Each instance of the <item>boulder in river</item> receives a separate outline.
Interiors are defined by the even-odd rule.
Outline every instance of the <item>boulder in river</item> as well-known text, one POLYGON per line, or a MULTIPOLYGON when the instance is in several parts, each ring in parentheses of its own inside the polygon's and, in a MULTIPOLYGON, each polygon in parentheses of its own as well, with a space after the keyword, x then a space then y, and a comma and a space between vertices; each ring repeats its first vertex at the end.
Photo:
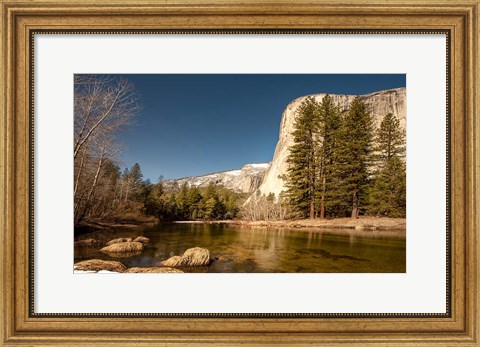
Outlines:
POLYGON ((114 239, 106 243, 106 246, 108 246, 119 243, 128 242, 132 242, 132 238, 117 238, 115 239, 114 239))
POLYGON ((116 253, 135 252, 141 251, 144 249, 144 245, 142 243, 138 242, 134 242, 130 241, 131 242, 125 242, 115 243, 105 247, 99 250, 104 253, 116 253))
POLYGON ((87 260, 79 262, 74 264, 74 270, 90 271, 94 271, 99 272, 97 271, 105 270, 115 272, 123 272, 127 269, 122 263, 115 261, 108 261, 97 259, 90 259, 92 260, 87 260))
POLYGON ((139 242, 143 244, 143 245, 147 245, 149 243, 150 239, 146 237, 142 236, 139 236, 132 241, 134 242, 139 242))
POLYGON ((172 267, 197 266, 202 266, 209 265, 211 261, 210 253, 208 249, 199 247, 195 247, 186 250, 182 256, 174 256, 162 262, 162 265, 172 267))
POLYGON ((126 270, 125 273, 183 273, 183 271, 174 268, 168 267, 152 267, 144 268, 134 267, 126 270))
POLYGON ((142 251, 133 251, 131 252, 103 252, 106 254, 110 257, 113 258, 129 258, 137 256, 142 254, 142 251))

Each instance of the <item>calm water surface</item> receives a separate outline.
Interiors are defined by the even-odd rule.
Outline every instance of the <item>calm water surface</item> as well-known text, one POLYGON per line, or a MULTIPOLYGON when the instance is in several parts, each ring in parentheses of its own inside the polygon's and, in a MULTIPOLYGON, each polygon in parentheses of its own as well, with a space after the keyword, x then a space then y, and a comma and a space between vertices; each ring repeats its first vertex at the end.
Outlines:
POLYGON ((362 272, 401 273, 406 271, 406 245, 405 232, 369 232, 349 230, 318 230, 279 228, 260 228, 233 226, 228 224, 163 223, 158 225, 140 229, 124 231, 102 231, 78 237, 78 239, 92 238, 105 242, 118 237, 135 237, 141 235, 148 237, 150 242, 146 249, 140 254, 114 258, 99 252, 97 248, 75 249, 75 262, 88 259, 118 260, 128 267, 143 267, 160 266, 160 262, 174 255, 182 255, 185 250, 192 247, 203 247, 209 249, 212 256, 219 258, 209 266, 183 269, 186 272, 263 272, 343 273, 362 272))

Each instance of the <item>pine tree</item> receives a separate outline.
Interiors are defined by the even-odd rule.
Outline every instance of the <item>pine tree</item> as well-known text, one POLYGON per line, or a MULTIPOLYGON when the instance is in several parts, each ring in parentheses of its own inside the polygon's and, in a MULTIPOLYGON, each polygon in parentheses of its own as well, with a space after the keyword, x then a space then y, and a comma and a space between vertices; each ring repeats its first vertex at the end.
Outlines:
POLYGON ((405 132, 401 130, 399 120, 390 113, 385 115, 379 128, 376 133, 376 153, 378 170, 375 174, 374 183, 371 189, 369 199, 369 212, 392 217, 404 217, 406 214, 406 169, 404 161, 402 159, 405 154, 405 132))
POLYGON ((168 200, 168 201, 166 205, 167 209, 166 207, 165 215, 168 216, 167 219, 172 220, 178 219, 177 218, 178 213, 176 203, 176 197, 174 193, 173 192, 169 195, 168 200))
POLYGON ((162 181, 157 182, 159 183, 153 185, 150 191, 145 204, 145 210, 148 215, 155 215, 162 219, 164 216, 164 212, 165 208, 162 199, 161 199, 164 193, 164 189, 162 181))
POLYGON ((293 211, 297 212, 300 216, 314 218, 315 210, 315 192, 316 178, 318 169, 316 152, 318 139, 318 104, 313 97, 307 97, 301 104, 297 111, 294 123, 293 140, 293 144, 289 149, 289 155, 287 159, 289 166, 285 176, 288 199, 293 211))
POLYGON ((204 206, 204 219, 208 220, 215 219, 217 216, 217 201, 213 197, 206 200, 204 206))
POLYGON ((153 185, 150 180, 151 179, 148 179, 141 182, 140 185, 139 196, 138 194, 139 199, 143 204, 144 205, 144 209, 151 191, 153 189, 153 185))
POLYGON ((405 153, 405 132, 401 130, 399 121, 392 113, 388 113, 383 119, 376 133, 375 139, 376 145, 375 151, 376 151, 380 161, 384 165, 392 156, 396 155, 400 157, 403 157, 405 153))
POLYGON ((213 182, 209 182, 206 192, 204 196, 205 200, 207 200, 211 198, 218 200, 218 193, 215 185, 213 182))
POLYGON ((349 209, 351 218, 358 218, 360 210, 360 206, 365 203, 366 193, 368 187, 369 173, 368 169, 370 164, 371 159, 373 132, 373 121, 363 101, 357 96, 350 105, 349 110, 343 117, 341 126, 337 133, 338 146, 336 147, 334 156, 336 161, 332 168, 332 183, 335 187, 332 198, 340 214, 345 214, 349 209))
POLYGON ((143 175, 141 171, 140 165, 137 163, 136 163, 131 167, 130 172, 130 176, 132 179, 133 183, 137 185, 141 183, 143 178, 143 175))
POLYGON ((202 197, 200 193, 198 187, 194 186, 189 189, 187 198, 190 211, 189 211, 191 220, 192 219, 197 219, 199 216, 199 202, 201 201, 202 197))
POLYGON ((200 204, 202 207, 203 218, 208 220, 215 219, 223 219, 226 211, 225 205, 220 201, 220 197, 216 186, 211 181, 207 187, 207 188, 205 193, 202 198, 200 204))
POLYGON ((184 220, 187 219, 190 219, 190 208, 188 200, 188 187, 186 182, 184 182, 181 187, 179 192, 176 197, 177 213, 179 215, 176 217, 184 220))
POLYGON ((129 176, 131 195, 133 199, 138 201, 142 199, 141 195, 143 174, 142 174, 140 166, 138 163, 134 163, 136 164, 133 164, 129 172, 129 176))
POLYGON ((319 119, 320 123, 319 130, 321 141, 318 151, 319 175, 317 194, 318 199, 319 213, 320 218, 325 218, 325 208, 332 205, 329 198, 333 193, 329 190, 336 189, 332 186, 331 181, 333 166, 335 162, 334 157, 335 149, 337 146, 337 134, 341 124, 341 120, 340 111, 338 105, 335 105, 332 98, 327 94, 322 100, 319 106, 319 119))
POLYGON ((380 169, 370 193, 370 212, 377 213, 377 214, 392 217, 405 217, 406 213, 406 172, 405 163, 396 155, 392 155, 387 161, 384 167, 380 169))
POLYGON ((239 211, 237 204, 237 194, 236 194, 232 192, 227 195, 227 196, 225 200, 225 207, 226 211, 225 216, 226 219, 232 219, 236 217, 239 211))

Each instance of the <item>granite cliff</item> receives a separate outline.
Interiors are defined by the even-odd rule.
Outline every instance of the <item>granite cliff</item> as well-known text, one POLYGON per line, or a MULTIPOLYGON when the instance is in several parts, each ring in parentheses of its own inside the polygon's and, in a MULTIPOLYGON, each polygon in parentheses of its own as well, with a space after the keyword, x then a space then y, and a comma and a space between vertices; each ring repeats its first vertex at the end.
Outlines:
MULTIPOLYGON (((289 154, 289 146, 293 144, 293 140, 292 133, 294 129, 294 120, 296 111, 299 106, 305 99, 309 95, 298 98, 289 103, 283 113, 280 128, 279 137, 271 164, 266 172, 262 182, 258 189, 261 194, 267 195, 273 192, 277 197, 284 189, 284 182, 279 176, 284 175, 287 171, 288 165, 286 161, 289 154)), ((406 88, 404 88, 386 90, 360 96, 366 104, 373 117, 375 129, 379 126, 384 115, 388 113, 393 113, 400 121, 401 128, 405 129, 406 125, 406 88)), ((334 102, 340 105, 341 111, 347 111, 349 105, 356 95, 340 95, 330 94, 334 102)), ((312 96, 320 103, 326 94, 313 94, 312 96)))

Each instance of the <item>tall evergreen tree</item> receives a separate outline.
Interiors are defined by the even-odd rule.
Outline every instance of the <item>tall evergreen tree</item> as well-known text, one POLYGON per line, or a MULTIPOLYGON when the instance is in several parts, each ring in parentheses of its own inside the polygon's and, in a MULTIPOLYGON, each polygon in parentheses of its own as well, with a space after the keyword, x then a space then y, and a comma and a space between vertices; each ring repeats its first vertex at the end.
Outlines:
POLYGON ((218 202, 214 197, 207 199, 204 204, 204 216, 203 214, 204 219, 208 220, 217 218, 218 214, 217 208, 218 202))
POLYGON ((135 185, 139 185, 142 181, 143 177, 140 166, 138 163, 134 163, 136 164, 133 164, 130 170, 130 177, 131 177, 133 182, 135 185))
POLYGON ((375 149, 379 157, 380 163, 385 164, 392 156, 396 155, 400 157, 403 157, 405 153, 405 132, 401 130, 399 120, 392 113, 388 113, 383 118, 379 128, 377 129, 375 139, 376 145, 375 149))
POLYGON ((333 181, 336 186, 336 190, 333 198, 338 206, 340 213, 345 213, 348 208, 351 211, 350 216, 353 218, 358 218, 360 210, 360 206, 365 203, 369 177, 369 166, 371 158, 373 133, 373 123, 371 115, 367 110, 366 106, 360 97, 356 97, 350 105, 349 110, 343 117, 341 126, 338 131, 337 136, 338 145, 335 150, 335 163, 333 166, 333 181))
POLYGON ((184 182, 181 187, 179 192, 176 197, 177 213, 179 218, 184 219, 189 219, 190 217, 190 208, 188 198, 188 190, 189 190, 186 182, 184 182))
POLYGON ((128 186, 132 199, 137 201, 141 201, 142 197, 142 194, 143 175, 141 171, 140 165, 138 163, 134 163, 136 164, 133 164, 129 171, 128 176, 128 186))
POLYGON ((376 141, 377 171, 374 176, 374 183, 371 189, 369 199, 369 211, 373 213, 394 217, 404 217, 406 214, 406 169, 404 161, 402 159, 405 154, 405 133, 400 127, 399 120, 390 113, 385 115, 376 133, 376 141))
POLYGON ((285 177, 288 198, 292 209, 302 217, 307 217, 314 218, 315 214, 315 192, 316 178, 318 169, 316 152, 318 139, 318 104, 313 97, 307 97, 301 104, 297 111, 294 123, 293 140, 293 144, 289 149, 289 155, 287 159, 288 167, 285 177))
POLYGON ((218 200, 218 193, 215 184, 212 182, 210 182, 207 187, 206 194, 205 192, 204 198, 207 200, 211 198, 218 200))
POLYGON ((322 100, 319 106, 319 134, 321 141, 318 151, 319 176, 317 193, 320 218, 325 218, 325 210, 326 206, 331 205, 329 197, 333 195, 331 191, 336 189, 331 183, 332 170, 335 162, 334 157, 335 148, 337 147, 337 134, 341 124, 341 119, 339 107, 333 101, 332 97, 327 94, 322 100))
POLYGON ((220 201, 220 197, 216 187, 211 181, 208 186, 205 194, 202 199, 201 203, 203 216, 204 219, 219 219, 223 218, 225 211, 225 205, 220 201))
POLYGON ((199 190, 196 186, 192 186, 194 187, 191 187, 188 193, 187 199, 190 210, 190 218, 192 219, 196 219, 200 217, 200 211, 199 204, 202 198, 202 196, 199 190))
POLYGON ((370 193, 370 211, 377 214, 392 217, 405 217, 406 213, 406 172, 405 163, 396 155, 392 155, 387 161, 384 167, 379 170, 370 193))

